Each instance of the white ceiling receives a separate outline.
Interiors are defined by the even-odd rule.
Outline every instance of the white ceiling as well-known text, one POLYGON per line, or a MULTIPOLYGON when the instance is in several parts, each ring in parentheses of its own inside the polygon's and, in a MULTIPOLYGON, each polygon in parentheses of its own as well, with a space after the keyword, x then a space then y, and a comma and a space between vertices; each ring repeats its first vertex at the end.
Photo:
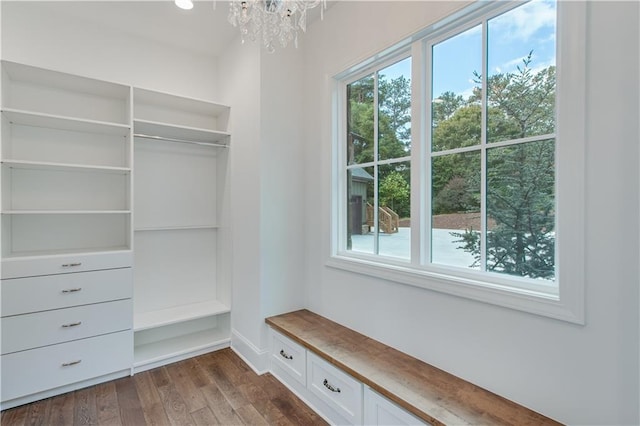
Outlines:
MULTIPOLYGON (((183 49, 192 50, 199 53, 217 56, 232 42, 240 43, 239 30, 227 22, 229 6, 227 1, 196 1, 193 9, 186 11, 175 6, 173 0, 147 1, 116 0, 88 1, 5 1, 1 1, 3 7, 24 9, 25 13, 45 13, 55 15, 60 14, 114 31, 126 33, 183 49)), ((319 7, 312 10, 308 18, 309 22, 319 18, 319 7)))

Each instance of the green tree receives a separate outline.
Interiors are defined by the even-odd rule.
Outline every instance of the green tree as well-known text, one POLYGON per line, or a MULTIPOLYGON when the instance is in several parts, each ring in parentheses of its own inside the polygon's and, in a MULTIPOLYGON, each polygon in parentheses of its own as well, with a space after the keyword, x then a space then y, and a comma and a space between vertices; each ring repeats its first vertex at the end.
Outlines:
MULTIPOLYGON (((410 81, 403 76, 388 81, 382 74, 379 79, 378 101, 379 105, 378 116, 378 151, 380 158, 386 159, 402 157, 408 155, 410 147, 411 95, 410 88, 410 81)), ((349 159, 350 163, 362 163, 374 161, 374 86, 372 77, 367 77, 352 83, 348 87, 348 105, 349 159)))
MULTIPOLYGON (((487 232, 486 245, 486 269, 526 277, 552 279, 555 275, 555 208, 554 189, 555 181, 554 138, 508 146, 492 148, 487 151, 486 203, 487 217, 495 220, 495 226, 487 232)), ((488 79, 489 94, 488 103, 490 107, 487 132, 489 141, 503 140, 554 133, 555 87, 555 67, 549 67, 537 72, 530 68, 531 52, 516 73, 497 74, 488 79)), ((461 248, 472 253, 475 258, 474 266, 479 265, 481 245, 479 232, 467 230, 463 233, 454 233, 462 244, 461 248)))
POLYGON ((409 185, 402 174, 396 170, 386 175, 386 177, 381 180, 379 187, 379 200, 380 206, 389 207, 401 217, 410 217, 410 189, 409 185))
POLYGON ((466 104, 466 103, 462 95, 458 95, 450 91, 446 91, 432 101, 432 125, 435 127, 441 122, 450 118, 458 109, 466 104))
POLYGON ((410 129, 411 115, 411 97, 410 80, 401 75, 400 77, 391 80, 380 78, 379 96, 380 102, 380 115, 388 119, 388 128, 394 132, 397 138, 404 146, 405 150, 409 151, 411 135, 410 129))

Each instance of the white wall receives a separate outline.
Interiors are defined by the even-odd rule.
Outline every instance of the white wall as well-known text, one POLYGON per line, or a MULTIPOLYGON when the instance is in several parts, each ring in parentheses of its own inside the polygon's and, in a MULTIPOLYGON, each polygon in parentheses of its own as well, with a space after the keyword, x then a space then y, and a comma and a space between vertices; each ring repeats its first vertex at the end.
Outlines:
POLYGON ((221 93, 222 101, 232 106, 229 130, 232 134, 230 154, 231 202, 231 224, 233 232, 232 275, 232 344, 255 368, 260 369, 261 342, 260 325, 257 319, 260 311, 260 267, 261 253, 259 243, 261 210, 260 201, 261 148, 260 141, 261 116, 260 111, 260 56, 259 47, 250 43, 232 46, 220 59, 221 93))
POLYGON ((139 37, 131 36, 121 32, 116 32, 107 24, 87 23, 64 14, 60 2, 1 2, 2 12, 2 59, 115 82, 197 98, 218 101, 217 88, 217 59, 212 55, 205 55, 172 47, 139 37))
POLYGON ((306 168, 307 304, 310 309, 393 346, 434 365, 560 421, 572 424, 639 424, 639 316, 638 265, 639 251, 638 96, 639 11, 637 2, 588 2, 588 67, 586 165, 586 326, 576 325, 326 267, 325 262, 329 253, 331 142, 331 76, 463 5, 458 2, 339 2, 327 12, 323 23, 313 27, 306 37, 306 168))
POLYGON ((304 245, 305 237, 304 197, 305 182, 303 178, 306 164, 302 161, 305 143, 303 136, 303 59, 304 45, 297 49, 290 45, 271 54, 262 51, 261 79, 262 83, 261 103, 262 119, 262 135, 261 214, 262 290, 262 316, 266 317, 304 307, 305 291, 303 283, 305 267, 304 245))
POLYGON ((265 317, 275 314, 302 308, 304 304, 304 215, 304 179, 299 178, 304 174, 304 165, 301 161, 304 143, 301 138, 302 120, 302 54, 293 48, 279 49, 275 54, 266 54, 257 43, 248 42, 244 44, 234 43, 220 59, 220 85, 223 99, 232 106, 231 132, 233 136, 231 154, 233 253, 233 268, 232 347, 259 371, 265 371, 268 346, 265 317))

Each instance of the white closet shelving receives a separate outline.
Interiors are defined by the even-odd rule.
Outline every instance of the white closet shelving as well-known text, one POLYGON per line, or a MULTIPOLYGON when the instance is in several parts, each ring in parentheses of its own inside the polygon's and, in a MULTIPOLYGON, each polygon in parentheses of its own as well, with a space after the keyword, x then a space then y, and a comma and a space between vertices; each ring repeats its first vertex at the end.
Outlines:
POLYGON ((219 262, 219 253, 224 250, 223 237, 225 226, 221 222, 225 206, 223 200, 228 190, 226 171, 230 135, 226 131, 230 107, 205 101, 135 88, 134 93, 133 123, 134 127, 134 239, 135 243, 134 314, 135 346, 134 371, 140 371, 229 345, 230 285, 224 270, 227 266, 219 262))
POLYGON ((79 251, 118 251, 131 249, 130 142, 130 91, 129 87, 3 61, 2 146, 2 256, 5 263, 14 258, 72 253, 79 251))
POLYGON ((1 212, 2 308, 0 324, 2 329, 0 402, 3 409, 129 374, 133 357, 132 304, 132 168, 131 87, 10 62, 2 61, 1 94, 1 212))
POLYGON ((2 61, 0 142, 1 282, 1 365, 0 408, 4 409, 229 346, 230 342, 230 270, 229 187, 227 176, 229 106, 2 61))

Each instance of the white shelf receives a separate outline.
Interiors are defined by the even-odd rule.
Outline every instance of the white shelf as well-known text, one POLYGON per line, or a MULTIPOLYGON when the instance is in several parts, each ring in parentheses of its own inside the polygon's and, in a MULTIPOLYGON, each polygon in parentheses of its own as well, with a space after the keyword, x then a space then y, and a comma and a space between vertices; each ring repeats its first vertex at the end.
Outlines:
POLYGON ((213 300, 204 302, 178 306, 156 311, 134 314, 134 331, 140 331, 188 321, 201 318, 218 315, 230 312, 230 308, 219 301, 213 300))
POLYGON ((139 227, 134 229, 135 232, 160 231, 178 231, 182 230, 215 229, 220 228, 216 225, 189 225, 187 226, 159 226, 139 227))
POLYGON ((175 95, 138 88, 134 88, 134 103, 153 105, 161 108, 181 110, 205 116, 218 117, 229 112, 230 108, 229 106, 205 100, 175 95))
POLYGON ((220 144, 227 145, 230 133, 226 132, 198 128, 186 126, 174 125, 146 120, 135 120, 134 122, 134 130, 135 134, 141 134, 163 138, 167 138, 177 140, 184 140, 194 142, 220 144))
POLYGON ((56 88, 65 91, 69 91, 106 98, 125 99, 129 96, 129 86, 82 76, 68 74, 68 73, 49 69, 45 69, 29 65, 3 60, 1 65, 10 78, 10 82, 19 82, 33 85, 56 88))
POLYGON ((129 214, 132 212, 129 210, 3 210, 1 214, 14 215, 69 215, 80 214, 84 215, 89 214, 129 214))
POLYGON ((219 346, 224 347, 228 346, 230 342, 229 329, 212 328, 207 330, 197 332, 150 343, 135 346, 134 351, 134 369, 150 364, 157 363, 174 358, 180 358, 184 356, 190 356, 194 353, 212 350, 219 346))
POLYGON ((55 129, 75 131, 89 133, 99 133, 126 137, 130 132, 130 127, 125 124, 101 121, 57 115, 7 108, 2 108, 2 114, 7 117, 10 123, 14 124, 55 129))
POLYGON ((117 246, 113 247, 104 247, 92 249, 85 248, 58 250, 35 250, 18 252, 14 252, 3 255, 2 262, 20 261, 27 260, 35 260, 42 257, 62 256, 78 254, 93 254, 97 255, 102 254, 107 254, 119 252, 131 252, 131 248, 124 246, 117 246))
POLYGON ((75 164, 51 162, 4 159, 1 163, 12 168, 26 169, 47 170, 81 171, 97 172, 110 173, 127 174, 131 172, 131 168, 107 166, 102 166, 83 164, 75 164))

